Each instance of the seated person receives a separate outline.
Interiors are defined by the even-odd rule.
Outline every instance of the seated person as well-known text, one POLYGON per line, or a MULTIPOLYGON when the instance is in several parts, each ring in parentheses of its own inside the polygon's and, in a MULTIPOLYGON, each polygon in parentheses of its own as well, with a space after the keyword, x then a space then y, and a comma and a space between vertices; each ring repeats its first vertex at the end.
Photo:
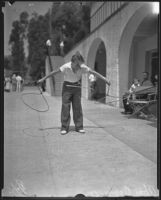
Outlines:
POLYGON ((143 72, 143 79, 141 83, 141 86, 153 86, 152 82, 149 80, 149 73, 147 72, 143 72))
MULTIPOLYGON (((141 83, 141 86, 149 86, 149 88, 153 88, 154 85, 152 83, 149 79, 149 73, 147 72, 143 72, 143 79, 141 83)), ((136 99, 145 100, 150 100, 154 99, 155 95, 156 94, 149 95, 152 94, 147 92, 147 93, 142 92, 144 93, 140 93, 136 95, 136 99)), ((146 118, 149 114, 149 107, 144 105, 143 103, 143 109, 138 113, 140 117, 142 117, 146 118)), ((142 89, 145 90, 147 89, 142 89)))
POLYGON ((128 92, 126 92, 123 96, 123 100, 124 110, 123 114, 132 114, 133 110, 129 104, 129 99, 134 99, 135 97, 133 93, 135 89, 135 88, 140 86, 140 84, 139 80, 135 78, 132 85, 131 86, 128 92))
POLYGON ((158 94, 157 96, 158 92, 158 74, 154 74, 156 75, 153 77, 152 76, 152 81, 154 88, 155 86, 155 90, 154 94, 151 94, 150 96, 150 100, 153 100, 158 98, 158 94))
POLYGON ((155 74, 155 76, 151 78, 153 80, 151 81, 153 85, 157 87, 158 79, 158 74, 155 74))
POLYGON ((135 78, 132 85, 131 86, 129 90, 129 94, 127 98, 127 104, 130 98, 135 99, 136 97, 134 93, 135 89, 135 88, 140 86, 140 81, 139 80, 135 78))
MULTIPOLYGON (((153 86, 152 82, 149 80, 149 73, 145 71, 144 73, 143 71, 143 79, 141 83, 141 86, 153 86)), ((143 99, 147 99, 147 94, 143 94, 138 96, 140 97, 138 98, 143 99)))

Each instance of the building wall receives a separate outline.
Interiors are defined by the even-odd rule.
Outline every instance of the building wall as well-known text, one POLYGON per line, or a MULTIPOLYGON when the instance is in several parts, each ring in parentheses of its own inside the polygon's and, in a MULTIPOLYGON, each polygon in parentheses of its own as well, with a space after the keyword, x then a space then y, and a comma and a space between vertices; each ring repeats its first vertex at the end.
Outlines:
POLYGON ((96 28, 108 18, 111 16, 125 4, 126 4, 126 2, 118 1, 105 1, 103 2, 98 2, 94 3, 92 7, 91 8, 91 16, 90 14, 91 18, 91 31, 92 31, 96 28))
POLYGON ((92 3, 90 16, 91 16, 101 7, 104 2, 98 1, 92 3))

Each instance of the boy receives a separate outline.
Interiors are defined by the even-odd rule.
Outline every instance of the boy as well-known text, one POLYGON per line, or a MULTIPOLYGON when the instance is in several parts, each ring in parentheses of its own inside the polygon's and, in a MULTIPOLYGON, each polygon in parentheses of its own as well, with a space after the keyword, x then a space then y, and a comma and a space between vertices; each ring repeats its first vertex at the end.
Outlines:
POLYGON ((81 82, 82 74, 85 73, 90 73, 95 75, 103 80, 110 86, 110 82, 104 77, 100 74, 95 71, 90 69, 89 67, 84 64, 84 60, 82 56, 79 52, 75 52, 77 53, 71 57, 71 62, 66 63, 59 68, 59 69, 52 72, 48 75, 38 81, 38 84, 42 82, 47 78, 58 73, 62 72, 64 75, 64 80, 62 92, 62 99, 61 120, 61 134, 63 135, 67 134, 69 130, 70 120, 70 108, 72 102, 73 114, 73 119, 75 126, 77 132, 81 133, 85 133, 84 129, 83 128, 83 116, 81 102, 81 82))

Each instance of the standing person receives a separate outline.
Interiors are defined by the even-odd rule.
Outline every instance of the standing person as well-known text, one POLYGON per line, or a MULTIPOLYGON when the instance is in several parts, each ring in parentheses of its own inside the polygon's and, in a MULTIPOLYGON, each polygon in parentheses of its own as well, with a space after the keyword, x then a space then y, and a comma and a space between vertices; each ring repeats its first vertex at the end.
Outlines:
POLYGON ((13 74, 12 77, 12 91, 16 91, 17 84, 16 75, 17 74, 13 74))
POLYGON ((21 81, 21 91, 23 91, 24 87, 24 83, 25 81, 23 77, 20 78, 22 78, 21 81))
POLYGON ((5 90, 6 92, 10 92, 11 86, 11 78, 9 77, 5 77, 5 90))
POLYGON ((64 80, 62 92, 62 99, 61 120, 61 133, 62 135, 67 134, 69 130, 70 120, 70 108, 72 102, 73 114, 73 120, 75 124, 75 128, 77 132, 81 133, 85 133, 84 129, 83 128, 83 116, 81 102, 81 82, 82 74, 85 73, 91 73, 95 75, 103 80, 110 86, 110 82, 104 77, 100 74, 92 70, 87 66, 84 63, 84 59, 80 53, 76 51, 76 54, 72 56, 71 61, 71 62, 66 63, 63 65, 57 70, 52 72, 48 75, 39 80, 38 83, 42 82, 46 79, 53 75, 55 75, 61 71, 64 75, 64 80))
POLYGON ((96 92, 97 87, 96 83, 97 85, 96 80, 96 76, 95 76, 92 74, 90 74, 89 78, 91 85, 91 98, 92 100, 96 99, 96 93, 97 91, 96 92))
POLYGON ((20 92, 21 92, 21 85, 22 77, 19 75, 18 74, 16 78, 17 82, 17 91, 20 92))

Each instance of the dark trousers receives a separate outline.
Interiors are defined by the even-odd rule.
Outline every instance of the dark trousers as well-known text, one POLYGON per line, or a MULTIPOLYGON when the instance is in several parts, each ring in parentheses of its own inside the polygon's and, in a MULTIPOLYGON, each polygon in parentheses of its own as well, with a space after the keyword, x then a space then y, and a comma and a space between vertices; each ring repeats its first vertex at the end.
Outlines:
POLYGON ((67 82, 66 81, 63 83, 62 96, 62 102, 61 119, 61 123, 62 125, 61 130, 69 130, 70 120, 71 120, 70 111, 71 104, 72 104, 73 112, 73 119, 75 126, 76 130, 84 129, 83 128, 83 116, 81 102, 81 87, 80 82, 73 83, 67 82))
POLYGON ((133 110, 129 104, 127 104, 127 100, 128 94, 124 94, 123 97, 123 103, 125 112, 133 112, 133 110))

